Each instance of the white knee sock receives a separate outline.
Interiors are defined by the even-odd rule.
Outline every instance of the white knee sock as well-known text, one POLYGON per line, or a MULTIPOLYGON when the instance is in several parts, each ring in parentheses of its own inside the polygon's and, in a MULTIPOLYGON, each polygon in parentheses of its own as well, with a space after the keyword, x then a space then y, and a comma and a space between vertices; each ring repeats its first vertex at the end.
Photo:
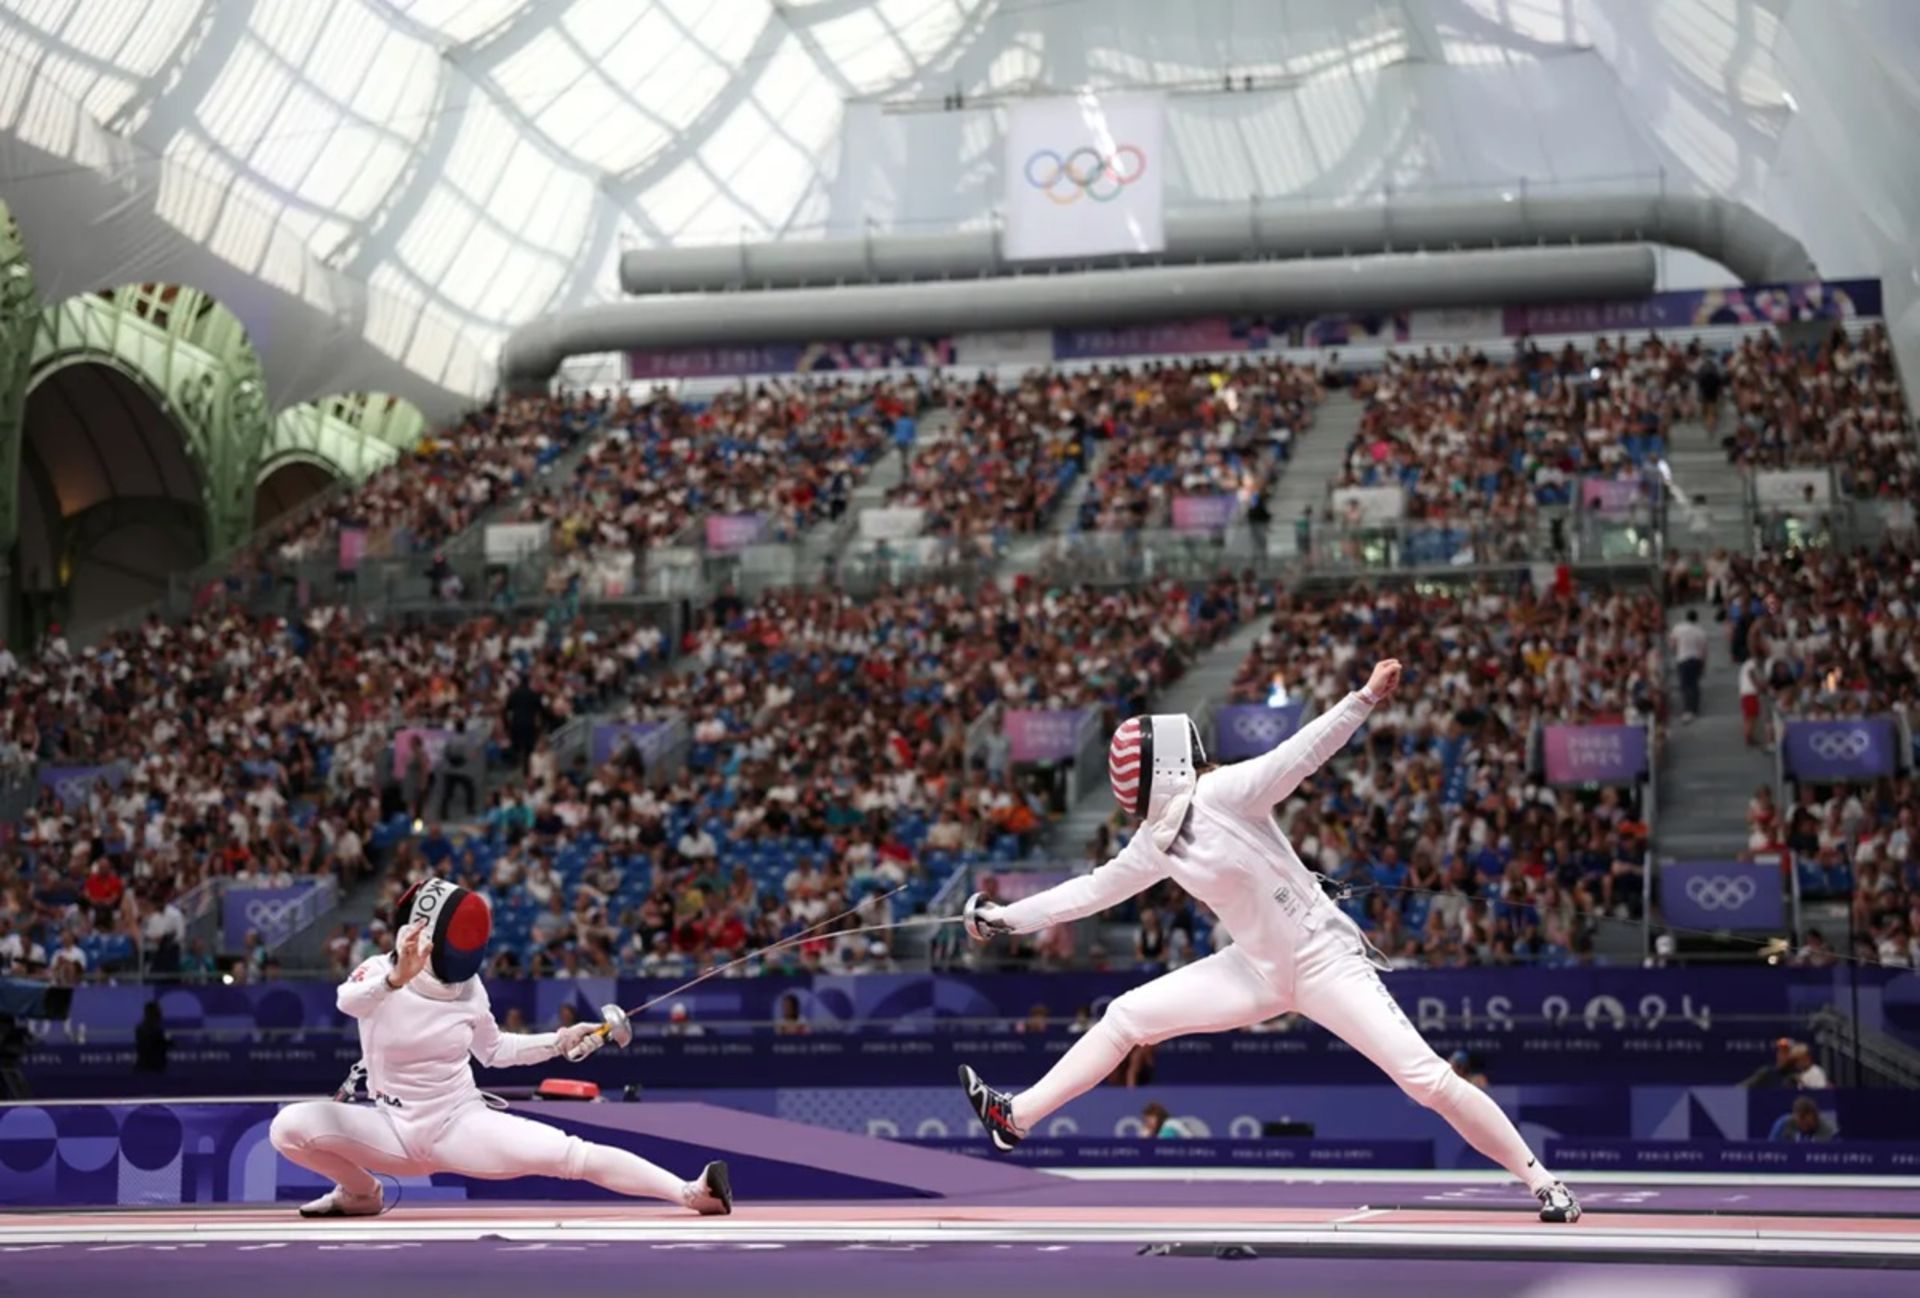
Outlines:
POLYGON ((1494 1100, 1477 1087, 1449 1071, 1449 1077, 1435 1107, 1476 1151, 1503 1167, 1534 1191, 1553 1184, 1556 1178, 1537 1160, 1513 1123, 1494 1100))
POLYGON ((608 1146, 589 1143, 581 1166, 583 1179, 622 1195, 660 1199, 675 1203, 684 1203, 688 1184, 656 1165, 628 1151, 608 1146))
POLYGON ((1070 1101, 1094 1087, 1111 1074, 1128 1052, 1129 1045, 1109 1023, 1104 1020, 1087 1031, 1036 1085, 1014 1097, 1012 1107, 1014 1124, 1024 1132, 1070 1101))

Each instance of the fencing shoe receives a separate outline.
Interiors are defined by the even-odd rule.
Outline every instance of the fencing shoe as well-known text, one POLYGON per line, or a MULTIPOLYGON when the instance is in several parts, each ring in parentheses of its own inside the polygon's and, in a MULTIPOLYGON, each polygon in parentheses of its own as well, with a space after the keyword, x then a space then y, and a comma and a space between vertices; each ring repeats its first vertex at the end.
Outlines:
POLYGON ((1011 1097, 988 1086, 972 1068, 963 1065, 959 1069, 959 1076, 969 1101, 984 1127, 995 1150, 1001 1153, 1011 1152, 1025 1135, 1014 1125, 1011 1114, 1011 1097))
POLYGON ((1575 1223, 1581 1217, 1581 1208, 1576 1198, 1566 1186, 1559 1181, 1535 1191, 1540 1204, 1539 1216, 1541 1221, 1553 1223, 1575 1223))
POLYGON ((689 1183, 685 1198, 686 1206, 703 1215, 730 1215, 734 1203, 726 1162, 714 1161, 706 1166, 699 1180, 689 1183))
POLYGON ((372 1216, 380 1214, 384 1206, 382 1188, 377 1182, 374 1191, 367 1195, 351 1195, 338 1186, 320 1197, 301 1206, 298 1213, 305 1218, 330 1218, 372 1216))

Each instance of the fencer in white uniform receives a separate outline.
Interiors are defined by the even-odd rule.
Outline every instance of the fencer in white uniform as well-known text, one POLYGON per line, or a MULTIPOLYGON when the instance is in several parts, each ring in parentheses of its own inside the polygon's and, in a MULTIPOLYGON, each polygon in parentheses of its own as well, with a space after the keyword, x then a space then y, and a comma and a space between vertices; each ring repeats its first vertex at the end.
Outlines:
POLYGON ((288 1159, 336 1182, 334 1189, 299 1210, 304 1217, 371 1216, 383 1208, 382 1186, 375 1173, 413 1177, 438 1171, 491 1180, 538 1176, 587 1181, 623 1195, 667 1200, 708 1216, 731 1212, 731 1191, 724 1163, 711 1163, 694 1181, 685 1181, 628 1151, 588 1142, 549 1125, 492 1109, 474 1080, 469 1056, 483 1067, 513 1067, 556 1058, 584 1059, 605 1041, 595 1025, 575 1024, 552 1033, 517 1035, 500 1032, 477 972, 491 918, 482 898, 437 879, 408 894, 394 952, 364 961, 337 990, 338 1008, 357 1021, 371 1104, 319 1100, 290 1105, 278 1112, 270 1128, 271 1144, 288 1159))
POLYGON ((1400 664, 1391 658, 1376 665, 1368 682, 1270 752, 1231 766, 1207 768, 1197 732, 1184 714, 1132 718, 1117 729, 1110 752, 1110 778, 1120 803, 1145 821, 1118 856, 1090 873, 1004 907, 977 896, 967 903, 966 928, 979 941, 1000 933, 1028 933, 1095 914, 1170 877, 1212 910, 1234 940, 1227 948, 1116 997, 1100 1020, 1032 1087, 1012 1097, 987 1085, 970 1067, 959 1070, 970 1100, 997 1149, 1006 1153, 1037 1123, 1111 1074, 1132 1048, 1186 1034, 1239 1029, 1290 1011, 1303 1014, 1341 1038, 1387 1073, 1410 1097, 1446 1118, 1471 1146, 1527 1184, 1547 1221, 1576 1221, 1581 1209, 1571 1193, 1541 1165, 1499 1105, 1436 1055, 1379 979, 1373 950, 1354 921, 1329 899, 1280 829, 1272 809, 1345 745, 1373 710, 1399 684, 1400 664))

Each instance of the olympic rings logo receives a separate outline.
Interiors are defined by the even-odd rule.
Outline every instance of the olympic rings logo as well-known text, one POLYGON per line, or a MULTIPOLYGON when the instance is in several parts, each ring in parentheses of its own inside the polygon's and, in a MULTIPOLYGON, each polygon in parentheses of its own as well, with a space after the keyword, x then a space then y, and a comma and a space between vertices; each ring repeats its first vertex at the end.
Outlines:
POLYGON ((1857 760, 1866 756, 1872 746, 1871 736, 1864 729, 1855 728, 1842 731, 1818 731, 1808 736, 1807 744, 1815 755, 1830 760, 1857 760))
POLYGON ((1738 910, 1754 898, 1757 888, 1752 878, 1742 875, 1696 875, 1688 880, 1685 891, 1689 899, 1704 910, 1738 910))
POLYGON ((1036 150, 1026 161, 1023 173, 1028 185, 1044 192, 1049 200, 1060 206, 1072 205, 1084 197, 1097 202, 1111 202, 1146 172, 1147 163, 1143 151, 1135 145, 1120 145, 1109 155, 1091 146, 1081 146, 1063 155, 1051 149, 1036 150))
POLYGON ((1271 744, 1278 741, 1285 727, 1279 719, 1265 713, 1243 712, 1235 716, 1233 726, 1236 734, 1246 740, 1271 744))
POLYGON ((260 899, 249 900, 245 908, 245 916, 250 927, 263 930, 277 930, 285 926, 289 920, 300 916, 310 898, 303 892, 299 897, 284 900, 260 899))

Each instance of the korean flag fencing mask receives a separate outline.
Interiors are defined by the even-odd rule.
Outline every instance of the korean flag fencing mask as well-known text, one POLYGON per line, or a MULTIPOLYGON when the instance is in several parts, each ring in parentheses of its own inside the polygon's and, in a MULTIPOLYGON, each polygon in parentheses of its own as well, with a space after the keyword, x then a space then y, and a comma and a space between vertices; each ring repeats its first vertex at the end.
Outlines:
POLYGON ((1109 750, 1109 778, 1116 798, 1124 810, 1143 819, 1156 847, 1168 851, 1183 821, 1197 783, 1199 768, 1207 759, 1195 725, 1185 713, 1130 717, 1116 729, 1109 750))
POLYGON ((397 907, 396 922, 398 931, 417 920, 423 922, 432 941, 429 969, 435 979, 452 987, 479 974, 493 928, 489 904, 480 895, 442 879, 431 878, 415 885, 402 896, 397 907))

